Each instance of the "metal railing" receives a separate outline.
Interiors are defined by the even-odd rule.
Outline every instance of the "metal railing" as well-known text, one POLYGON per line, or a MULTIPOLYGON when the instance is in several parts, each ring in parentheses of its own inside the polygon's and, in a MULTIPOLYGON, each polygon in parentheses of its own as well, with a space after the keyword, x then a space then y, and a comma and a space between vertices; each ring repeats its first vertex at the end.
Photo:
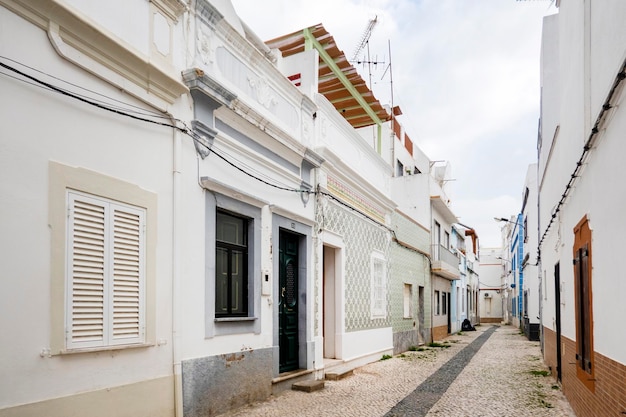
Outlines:
POLYGON ((453 266, 458 267, 459 259, 457 255, 453 253, 448 249, 446 247, 439 244, 435 244, 431 246, 432 256, 434 261, 441 261, 453 266))

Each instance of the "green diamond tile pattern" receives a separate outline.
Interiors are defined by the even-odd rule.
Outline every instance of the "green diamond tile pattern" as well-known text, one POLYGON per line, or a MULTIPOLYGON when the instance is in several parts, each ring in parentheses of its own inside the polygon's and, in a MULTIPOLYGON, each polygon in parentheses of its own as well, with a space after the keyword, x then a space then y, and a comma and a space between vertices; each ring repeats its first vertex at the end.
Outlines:
MULTIPOLYGON (((368 220, 361 215, 340 204, 325 197, 320 197, 316 206, 316 220, 320 230, 330 231, 342 237, 345 245, 345 277, 344 281, 345 295, 345 328, 347 332, 364 330, 391 326, 391 321, 389 307, 389 267, 391 234, 388 230, 368 220), (375 251, 382 253, 387 263, 387 314, 385 318, 371 319, 371 254, 375 251)), ((320 307, 318 300, 320 289, 316 287, 316 318, 320 307)), ((318 334, 319 324, 316 320, 315 329, 318 334)), ((315 262, 318 267, 321 263, 315 262)))
MULTIPOLYGON (((390 267, 391 271, 390 292, 390 309, 393 332, 409 331, 414 329, 413 322, 418 323, 419 305, 418 307, 419 286, 424 287, 424 327, 430 328, 431 307, 430 266, 428 260, 424 255, 395 243, 392 244, 390 267), (410 320, 404 318, 404 283, 412 285, 412 308, 413 316, 410 320)), ((412 246, 427 252, 430 247, 429 241, 430 237, 428 231, 401 215, 395 213, 392 217, 395 233, 398 239, 412 246)))

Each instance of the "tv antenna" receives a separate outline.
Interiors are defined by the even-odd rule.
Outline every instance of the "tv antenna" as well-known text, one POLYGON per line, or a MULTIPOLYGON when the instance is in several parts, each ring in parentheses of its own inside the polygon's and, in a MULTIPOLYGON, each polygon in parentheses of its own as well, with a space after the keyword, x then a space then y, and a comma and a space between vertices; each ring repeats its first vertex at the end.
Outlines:
POLYGON ((377 23, 377 16, 375 16, 374 19, 370 19, 368 24, 364 32, 361 37, 359 42, 353 54, 352 61, 357 61, 359 55, 368 43, 371 36, 373 30, 377 23))
POLYGON ((360 64, 367 64, 368 69, 369 81, 369 85, 371 89, 372 83, 371 65, 384 64, 384 62, 378 62, 375 60, 373 61, 370 59, 369 42, 372 32, 378 21, 376 15, 373 19, 370 19, 366 28, 362 35, 358 44, 354 51, 353 56, 350 62, 360 64), (367 46, 367 57, 359 60, 359 56, 363 51, 367 46))

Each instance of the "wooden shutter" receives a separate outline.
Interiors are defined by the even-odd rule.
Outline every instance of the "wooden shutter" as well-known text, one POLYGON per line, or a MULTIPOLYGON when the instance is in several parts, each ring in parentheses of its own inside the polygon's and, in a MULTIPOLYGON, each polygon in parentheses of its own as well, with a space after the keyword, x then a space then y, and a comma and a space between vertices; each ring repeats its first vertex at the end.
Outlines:
POLYGON ((140 211, 122 207, 115 205, 112 210, 113 235, 112 250, 112 309, 111 344, 138 342, 142 341, 143 331, 143 307, 143 256, 142 252, 143 244, 143 217, 140 211))
POLYGON ((145 210, 74 192, 68 192, 68 227, 67 332, 67 349, 99 347, 143 342, 145 331, 144 318, 145 290, 144 255, 145 241, 144 232, 145 210))
POLYGON ((106 257, 106 206, 94 199, 70 193, 69 207, 68 260, 69 277, 68 282, 68 322, 67 327, 69 348, 101 346, 105 339, 105 290, 107 270, 106 257))

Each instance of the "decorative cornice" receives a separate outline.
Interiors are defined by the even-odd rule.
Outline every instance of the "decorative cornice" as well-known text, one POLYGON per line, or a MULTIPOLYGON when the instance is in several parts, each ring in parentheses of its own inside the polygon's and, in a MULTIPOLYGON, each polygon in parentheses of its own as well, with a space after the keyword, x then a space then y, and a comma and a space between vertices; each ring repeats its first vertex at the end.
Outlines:
POLYGON ((218 133, 218 131, 210 127, 204 123, 198 120, 191 120, 192 128, 195 134, 194 143, 196 150, 203 160, 210 154, 210 153, 214 140, 218 133))
POLYGON ((215 30, 217 25, 224 17, 211 3, 206 0, 196 0, 196 14, 202 23, 203 23, 213 30, 215 30))
POLYGON ((173 68, 163 68, 108 31, 61 0, 0 0, 0 4, 47 32, 53 46, 59 55, 71 62, 149 104, 163 110, 188 91, 173 68))
POLYGON ((169 18, 174 22, 177 22, 179 17, 188 9, 186 4, 179 0, 150 0, 155 6, 169 18))
POLYGON ((194 68, 183 71, 182 77, 187 87, 191 90, 198 90, 222 104, 230 108, 233 102, 238 96, 225 88, 218 82, 198 68, 194 68))

